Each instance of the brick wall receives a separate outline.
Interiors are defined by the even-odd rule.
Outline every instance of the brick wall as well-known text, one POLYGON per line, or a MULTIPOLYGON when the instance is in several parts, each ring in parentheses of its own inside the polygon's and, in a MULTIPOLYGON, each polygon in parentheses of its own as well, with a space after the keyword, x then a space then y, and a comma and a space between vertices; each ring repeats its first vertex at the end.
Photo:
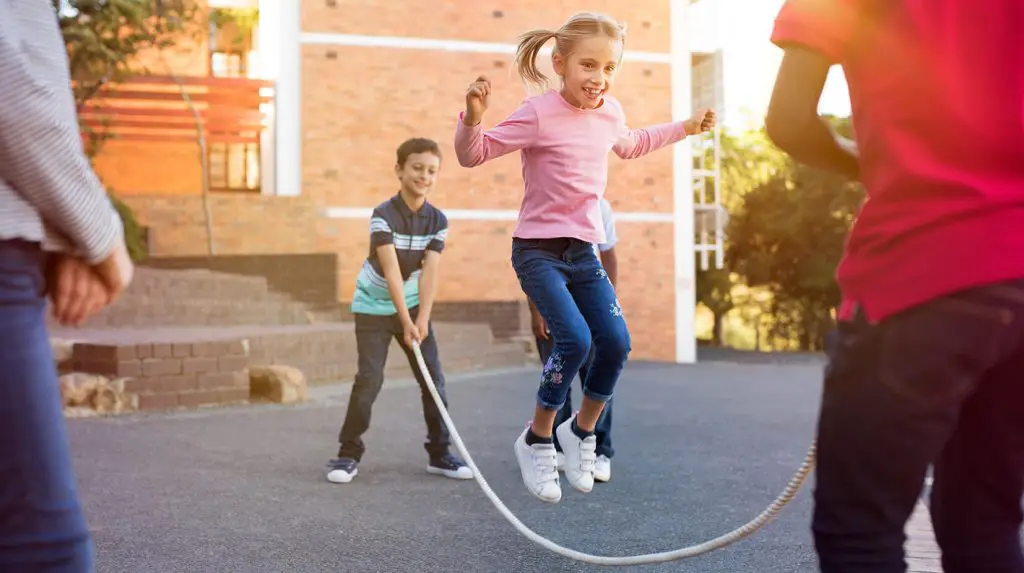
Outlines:
MULTIPOLYGON (((317 209, 309 197, 278 197, 253 194, 211 194, 209 200, 212 216, 215 254, 251 254, 310 253, 317 252, 316 227, 317 209)), ((135 195, 121 195, 121 199, 134 211, 141 224, 150 228, 150 253, 154 256, 190 256, 207 254, 207 241, 202 197, 197 196, 135 195)))
POLYGON ((209 62, 210 48, 208 40, 209 36, 207 24, 209 5, 208 0, 191 0, 197 11, 197 26, 176 38, 172 46, 148 49, 140 51, 133 66, 137 70, 149 70, 159 74, 169 67, 179 74, 183 75, 204 76, 209 73, 209 62))
POLYGON ((78 343, 73 347, 72 360, 75 371, 125 379, 124 392, 137 397, 139 410, 162 409, 244 401, 249 398, 249 381, 246 373, 249 363, 248 351, 241 340, 186 342, 184 338, 181 342, 100 344, 78 343))
MULTIPOLYGON (((430 200, 443 210, 518 210, 523 193, 520 161, 516 153, 474 169, 462 169, 455 160, 452 140, 466 85, 481 73, 491 78, 493 90, 485 127, 495 124, 515 109, 526 93, 512 72, 510 55, 407 48, 306 45, 302 46, 303 192, 324 206, 368 208, 378 204, 397 191, 393 174, 394 148, 408 136, 432 137, 442 146, 443 159, 439 182, 430 200), (409 82, 409 70, 416 70, 416 81, 409 82)), ((439 3, 429 0, 401 0, 371 4, 361 0, 339 0, 331 5, 318 0, 302 0, 302 31, 311 32, 515 43, 518 34, 535 27, 554 28, 578 10, 602 10, 629 24, 628 49, 667 53, 670 49, 669 0, 635 2, 628 0, 500 0, 490 3, 439 3)), ((513 221, 451 219, 438 289, 435 316, 437 321, 488 322, 499 337, 508 332, 529 332, 528 316, 515 311, 526 302, 509 261, 513 221)), ((673 359, 675 349, 672 223, 619 222, 620 296, 633 336, 633 358, 673 359)), ((664 150, 633 161, 610 157, 608 196, 616 212, 672 213, 672 151, 664 150)), ((627 61, 622 68, 613 92, 622 103, 631 126, 643 126, 671 121, 671 70, 669 64, 627 61)), ((359 267, 368 252, 367 221, 360 219, 321 219, 318 224, 317 250, 338 252, 339 298, 350 301, 359 267)), ((549 63, 540 63, 551 77, 549 63)))
POLYGON ((338 300, 337 279, 337 256, 333 253, 309 253, 305 254, 273 254, 162 257, 153 257, 144 262, 145 266, 164 269, 183 269, 200 268, 220 272, 250 276, 264 277, 272 290, 289 295, 294 300, 315 305, 336 305, 338 300))
POLYGON ((329 3, 322 0, 303 0, 301 26, 304 31, 430 38, 447 38, 455 36, 465 40, 512 42, 517 34, 536 27, 555 28, 571 13, 582 10, 596 10, 611 14, 628 24, 629 45, 632 49, 667 52, 670 48, 669 27, 669 0, 638 1, 630 0, 566 0, 555 2, 548 0, 498 0, 490 2, 438 2, 434 0, 396 0, 392 2, 369 2, 365 0, 339 0, 329 3))
MULTIPOLYGON (((504 55, 382 48, 308 45, 303 47, 303 191, 328 206, 373 207, 397 191, 393 170, 395 148, 408 137, 430 137, 440 144, 444 159, 433 201, 450 209, 519 209, 523 189, 520 160, 515 153, 470 170, 457 165, 452 140, 458 113, 464 108, 463 94, 468 83, 482 73, 491 77, 493 88, 490 107, 484 120, 485 127, 497 123, 517 107, 525 93, 517 79, 509 74, 509 58, 504 55), (408 70, 421 70, 412 86, 408 83, 408 70), (408 85, 407 89, 393 90, 396 85, 408 85)), ((672 212, 672 153, 667 149, 629 162, 611 155, 608 194, 616 210, 672 212)), ((669 65, 625 62, 614 92, 625 108, 630 125, 643 126, 671 121, 669 65)), ((498 37, 491 41, 511 41, 515 35, 498 37)))
MULTIPOLYGON (((457 165, 451 143, 466 84, 481 73, 489 75, 495 87, 485 124, 492 125, 514 109, 525 93, 511 72, 509 55, 375 47, 308 45, 302 46, 302 197, 292 198, 214 194, 211 198, 218 255, 331 252, 337 255, 334 283, 338 300, 351 300, 355 277, 368 249, 367 220, 320 217, 318 207, 374 207, 396 191, 393 172, 394 148, 405 138, 424 135, 440 142, 445 157, 438 187, 430 200, 443 209, 518 209, 523 192, 519 160, 514 154, 470 171, 457 165), (416 70, 415 81, 409 82, 409 70, 416 70)), ((398 0, 388 2, 302 0, 302 31, 310 32, 468 40, 514 44, 517 34, 534 27, 556 27, 572 12, 589 9, 606 11, 629 25, 628 49, 666 53, 670 50, 669 0, 634 2, 627 0, 502 0, 492 3, 438 3, 431 0, 398 0)), ((148 148, 138 154, 98 159, 98 168, 134 209, 143 224, 151 227, 152 253, 159 257, 194 257, 207 253, 202 207, 199 196, 198 151, 187 146, 166 149, 148 148)), ((436 317, 490 323, 499 332, 524 329, 522 315, 511 329, 513 312, 525 301, 509 263, 512 222, 493 220, 452 220, 439 288, 436 317)), ((620 223, 620 297, 634 336, 634 358, 671 359, 674 352, 674 316, 672 223, 620 223)), ((617 212, 672 213, 672 152, 663 150, 629 163, 611 156, 608 197, 617 212)), ((671 121, 670 65, 663 63, 625 62, 614 90, 633 127, 671 121)), ((196 60, 182 52, 176 59, 187 70, 196 60)))

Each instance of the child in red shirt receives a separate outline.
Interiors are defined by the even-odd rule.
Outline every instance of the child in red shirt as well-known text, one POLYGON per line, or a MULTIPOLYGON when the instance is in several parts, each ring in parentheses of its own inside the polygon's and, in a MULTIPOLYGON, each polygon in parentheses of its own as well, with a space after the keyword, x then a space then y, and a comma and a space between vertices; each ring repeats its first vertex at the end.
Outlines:
POLYGON ((1021 0, 789 0, 778 15, 772 41, 785 50, 767 119, 768 135, 797 160, 860 178, 869 196, 851 232, 837 275, 844 297, 837 340, 826 374, 818 431, 819 459, 812 530, 823 573, 904 572, 904 527, 920 494, 929 466, 935 465, 931 509, 945 572, 1024 572, 1019 536, 1024 475, 1024 221, 1024 9, 1021 0), (842 65, 850 89, 856 145, 835 136, 817 114, 818 100, 830 65, 842 65))

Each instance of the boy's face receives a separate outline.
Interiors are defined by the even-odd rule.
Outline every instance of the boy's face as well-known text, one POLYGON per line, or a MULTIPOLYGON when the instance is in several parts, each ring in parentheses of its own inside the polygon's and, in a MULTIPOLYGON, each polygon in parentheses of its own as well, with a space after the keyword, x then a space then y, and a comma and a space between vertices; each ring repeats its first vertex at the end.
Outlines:
POLYGON ((402 190, 416 197, 425 197, 432 189, 436 181, 440 166, 440 158, 432 152, 409 154, 404 164, 395 166, 395 172, 401 184, 402 190))

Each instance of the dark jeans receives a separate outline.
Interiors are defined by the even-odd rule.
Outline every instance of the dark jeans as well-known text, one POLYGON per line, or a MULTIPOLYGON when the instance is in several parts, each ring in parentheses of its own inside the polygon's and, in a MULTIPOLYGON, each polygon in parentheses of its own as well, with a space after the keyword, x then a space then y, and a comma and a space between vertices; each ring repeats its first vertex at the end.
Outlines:
POLYGON ((945 573, 1024 573, 1019 534, 1022 521, 1021 499, 1024 492, 1024 284, 1024 280, 978 288, 929 302, 872 325, 862 319, 840 322, 826 371, 818 431, 819 449, 812 530, 823 573, 904 573, 904 527, 919 497, 928 468, 934 466, 931 513, 945 573))
MULTIPOLYGON (((427 429, 427 440, 424 447, 433 458, 449 453, 449 432, 419 370, 419 366, 411 349, 404 344, 402 325, 397 315, 383 316, 355 314, 355 322, 358 357, 358 367, 348 405, 346 417, 339 435, 339 457, 348 457, 359 461, 366 450, 361 436, 369 429, 372 407, 383 385, 385 364, 392 339, 397 340, 405 352, 416 379, 420 386, 423 411, 427 429)), ((429 373, 447 409, 448 404, 445 389, 445 385, 432 324, 427 338, 421 342, 420 348, 429 373)), ((418 306, 409 310, 413 321, 418 317, 418 306)))
POLYGON ((93 571, 93 547, 79 501, 57 376, 45 321, 47 284, 45 270, 46 258, 37 245, 18 241, 0 241, 0 441, 0 571, 23 571, 53 573, 80 573, 93 571))
MULTIPOLYGON (((609 399, 605 404, 604 408, 595 426, 595 435, 597 442, 596 452, 598 456, 604 455, 610 459, 614 456, 614 449, 612 445, 611 431, 612 419, 612 405, 613 399, 609 399)), ((566 396, 566 401, 558 412, 554 423, 556 427, 570 418, 573 412, 571 389, 571 384, 566 396)), ((553 349, 553 342, 551 338, 543 338, 537 337, 536 342, 541 363, 545 365, 553 349)), ((586 379, 594 354, 592 345, 590 354, 579 371, 579 376, 581 387, 586 379)), ((558 439, 557 434, 553 434, 553 441, 557 451, 562 452, 558 439)))
POLYGON ((517 239, 513 239, 512 264, 524 292, 535 305, 547 324, 553 339, 553 349, 543 369, 537 400, 539 407, 551 410, 560 410, 566 400, 572 380, 588 358, 593 344, 594 354, 591 367, 583 383, 583 392, 588 398, 604 402, 610 399, 630 349, 630 335, 613 287, 591 244, 574 239, 517 239))

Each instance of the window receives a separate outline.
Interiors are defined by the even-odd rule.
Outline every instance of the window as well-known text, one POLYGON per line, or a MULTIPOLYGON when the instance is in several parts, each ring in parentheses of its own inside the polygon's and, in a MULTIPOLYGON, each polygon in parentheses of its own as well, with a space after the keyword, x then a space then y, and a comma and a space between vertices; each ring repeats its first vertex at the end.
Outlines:
POLYGON ((260 192, 261 188, 260 173, 260 143, 235 143, 213 142, 209 144, 208 155, 209 181, 211 191, 225 191, 260 192))
POLYGON ((236 52, 210 52, 210 75, 214 77, 220 77, 235 78, 246 77, 246 71, 244 55, 236 52))
POLYGON ((253 48, 253 32, 259 15, 254 9, 216 8, 210 11, 208 36, 209 54, 209 75, 216 77, 247 77, 249 55, 253 48))
MULTIPOLYGON (((255 8, 216 8, 211 10, 209 24, 209 76, 221 78, 248 78, 249 67, 248 63, 253 43, 253 30, 258 17, 255 8)), ((209 143, 208 150, 209 186, 211 191, 230 192, 250 192, 259 193, 261 189, 261 151, 259 142, 247 143, 231 143, 214 141, 209 143)), ((236 132, 229 135, 244 136, 252 133, 236 132)), ((237 129, 253 129, 239 125, 237 129)), ((237 128, 232 128, 224 131, 232 131, 237 128)))

